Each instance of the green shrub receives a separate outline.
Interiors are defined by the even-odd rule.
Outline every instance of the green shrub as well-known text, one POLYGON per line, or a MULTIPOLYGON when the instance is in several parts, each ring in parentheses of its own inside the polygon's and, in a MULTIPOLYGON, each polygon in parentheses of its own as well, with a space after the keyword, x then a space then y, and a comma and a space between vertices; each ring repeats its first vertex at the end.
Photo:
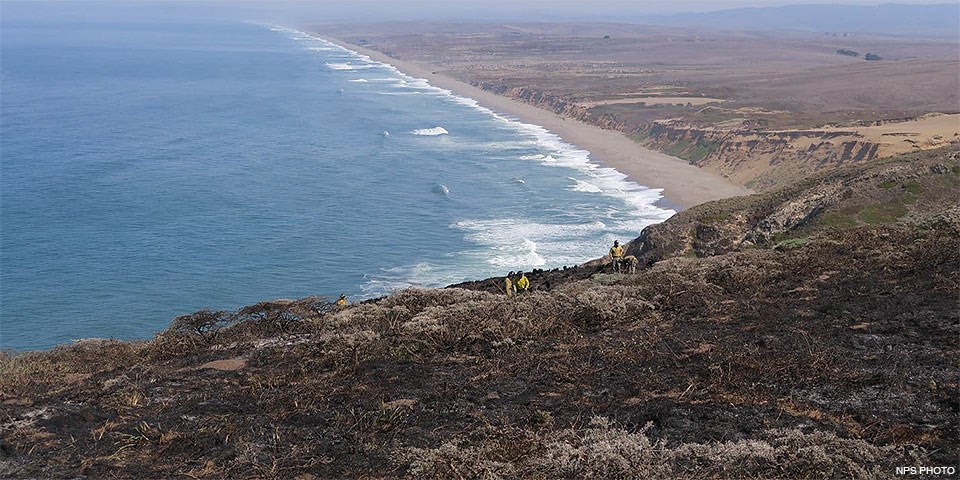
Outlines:
POLYGON ((828 212, 820 216, 820 222, 825 226, 829 228, 850 228, 856 226, 857 222, 853 215, 848 213, 837 211, 828 212))
POLYGON ((907 213, 906 209, 902 204, 896 203, 889 203, 885 204, 877 204, 869 206, 861 210, 858 216, 861 221, 871 225, 892 223, 907 213))
POLYGON ((810 240, 807 238, 790 238, 792 239, 787 239, 780 242, 775 245, 774 249, 782 251, 793 250, 801 247, 809 243, 810 240))
POLYGON ((922 190, 921 185, 915 181, 910 181, 912 182, 907 182, 903 184, 903 188, 908 192, 915 195, 919 194, 922 190))

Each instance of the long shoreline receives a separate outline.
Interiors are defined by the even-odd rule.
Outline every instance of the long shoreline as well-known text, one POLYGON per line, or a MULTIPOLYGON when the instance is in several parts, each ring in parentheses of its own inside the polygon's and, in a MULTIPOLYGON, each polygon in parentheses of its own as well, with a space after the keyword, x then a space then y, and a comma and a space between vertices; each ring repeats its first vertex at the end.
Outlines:
POLYGON ((753 192, 722 177, 694 166, 681 159, 645 148, 621 133, 604 129, 576 120, 566 118, 549 111, 484 90, 449 76, 438 73, 428 65, 417 62, 396 59, 383 53, 315 32, 309 32, 326 40, 369 57, 374 60, 391 65, 409 76, 426 79, 434 86, 449 90, 458 95, 476 100, 479 104, 495 112, 515 117, 523 122, 540 126, 557 135, 566 142, 590 152, 592 161, 613 168, 628 176, 633 182, 651 188, 663 189, 664 207, 680 210, 713 200, 749 194, 753 192))

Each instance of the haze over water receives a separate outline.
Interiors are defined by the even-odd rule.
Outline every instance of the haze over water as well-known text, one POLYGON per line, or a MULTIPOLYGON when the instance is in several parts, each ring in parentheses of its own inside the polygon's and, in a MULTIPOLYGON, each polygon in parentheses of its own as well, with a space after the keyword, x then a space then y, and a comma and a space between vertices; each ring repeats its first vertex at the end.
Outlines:
POLYGON ((655 206, 661 194, 629 182, 618 172, 589 163, 587 156, 542 129, 507 119, 393 69, 292 29, 241 23, 20 23, 4 19, 2 35, 2 89, 0 111, 0 348, 36 349, 83 337, 146 338, 167 326, 173 317, 203 308, 231 309, 269 299, 347 293, 353 300, 385 294, 408 285, 437 286, 524 269, 570 265, 602 255, 613 239, 630 240, 646 225, 666 219, 674 212, 655 206))

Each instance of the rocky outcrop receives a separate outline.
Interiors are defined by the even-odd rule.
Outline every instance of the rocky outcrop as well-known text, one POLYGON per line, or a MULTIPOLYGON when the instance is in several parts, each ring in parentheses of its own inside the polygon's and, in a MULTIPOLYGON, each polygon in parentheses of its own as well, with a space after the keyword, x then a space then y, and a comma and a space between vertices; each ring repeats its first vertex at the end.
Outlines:
POLYGON ((667 258, 688 256, 705 257, 758 247, 790 246, 790 241, 801 242, 825 229, 918 220, 929 216, 924 212, 932 206, 939 208, 954 203, 960 162, 954 157, 955 147, 927 153, 919 153, 874 164, 824 172, 803 181, 756 195, 722 200, 701 205, 680 213, 666 222, 648 227, 628 247, 628 254, 637 256, 646 266, 667 258))
MULTIPOLYGON (((749 196, 725 199, 700 205, 679 213, 665 222, 647 227, 632 241, 627 244, 627 254, 636 256, 644 268, 670 258, 682 257, 701 258, 754 249, 789 249, 804 244, 814 237, 834 230, 870 225, 910 223, 917 229, 930 229, 933 224, 939 229, 960 232, 960 208, 955 207, 957 189, 960 185, 960 150, 955 146, 879 160, 870 164, 826 171, 790 185, 749 196)), ((527 272, 534 290, 550 290, 565 282, 588 279, 597 273, 609 271, 609 258, 603 257, 567 268, 527 272)), ((502 293, 503 277, 460 283, 454 287, 502 293)))
POLYGON ((770 213, 755 223, 743 236, 740 241, 741 246, 747 242, 751 244, 768 244, 780 235, 803 226, 826 209, 839 203, 849 192, 849 188, 838 181, 814 187, 779 205, 770 213))

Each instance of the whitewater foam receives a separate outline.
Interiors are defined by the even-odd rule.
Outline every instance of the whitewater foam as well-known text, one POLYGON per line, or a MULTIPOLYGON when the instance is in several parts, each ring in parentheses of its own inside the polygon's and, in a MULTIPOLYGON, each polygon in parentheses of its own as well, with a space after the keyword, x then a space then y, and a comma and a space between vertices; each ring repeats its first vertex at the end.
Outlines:
MULTIPOLYGON (((385 288, 414 285, 439 286, 438 277, 453 283, 463 279, 464 270, 495 274, 500 270, 576 264, 603 255, 613 239, 628 240, 648 225, 665 220, 676 212, 655 205, 662 197, 662 190, 639 186, 617 170, 595 163, 588 152, 565 142, 557 135, 540 126, 524 123, 515 118, 499 114, 479 104, 476 100, 457 95, 448 90, 431 85, 428 80, 409 76, 392 66, 320 38, 296 30, 280 29, 291 37, 315 47, 328 48, 345 58, 327 63, 329 69, 337 71, 376 69, 378 76, 363 79, 390 90, 366 93, 385 95, 430 95, 481 112, 496 122, 495 129, 515 132, 524 140, 512 142, 493 142, 469 144, 469 138, 457 143, 456 148, 472 148, 496 151, 492 157, 517 159, 555 168, 568 168, 574 175, 565 175, 569 181, 568 190, 599 195, 617 200, 622 206, 600 215, 605 221, 584 221, 577 213, 559 214, 552 219, 568 223, 554 223, 514 217, 497 219, 465 220, 450 226, 463 232, 464 239, 477 247, 459 253, 455 265, 417 264, 370 279, 369 292, 385 293, 385 288), (424 272, 429 270, 432 280, 423 279, 424 272), (538 149, 538 153, 529 153, 529 149, 538 149)), ((412 130, 414 136, 437 136, 450 134, 444 127, 437 127, 412 130)), ((597 218, 596 209, 584 208, 593 218, 597 218)), ((570 212, 577 210, 577 205, 566 205, 565 209, 570 212)))
POLYGON ((412 134, 420 136, 435 136, 446 135, 450 133, 442 127, 437 127, 422 129, 418 129, 411 132, 412 134))
MULTIPOLYGON (((374 60, 368 56, 299 30, 278 26, 274 26, 271 30, 284 32, 296 39, 310 42, 318 46, 341 52, 364 63, 357 65, 351 61, 336 64, 326 63, 334 69, 382 68, 396 74, 386 78, 368 79, 371 81, 396 83, 397 87, 409 89, 426 90, 441 94, 449 101, 469 107, 493 117, 506 127, 533 138, 550 153, 522 156, 522 160, 535 160, 548 165, 571 168, 584 172, 588 172, 600 181, 593 186, 599 189, 604 193, 618 197, 634 207, 641 208, 645 216, 656 212, 660 222, 675 213, 673 210, 650 206, 662 197, 662 189, 653 189, 641 186, 628 179, 626 175, 614 169, 596 164, 590 158, 590 153, 565 142, 560 137, 541 126, 522 122, 514 118, 499 114, 479 104, 477 100, 455 94, 449 90, 431 85, 428 80, 407 75, 392 65, 374 60)), ((430 129, 415 130, 421 135, 441 135, 447 133, 441 126, 430 129)))
POLYGON ((465 238, 479 245, 481 249, 471 252, 464 252, 465 255, 478 257, 490 265, 511 270, 542 267, 548 264, 556 265, 580 263, 591 258, 602 256, 603 248, 612 238, 619 238, 613 231, 608 235, 599 236, 596 240, 583 240, 591 235, 608 231, 610 227, 601 221, 574 223, 545 223, 522 218, 511 217, 485 220, 464 220, 450 226, 465 232, 465 238))
POLYGON ((350 62, 340 63, 330 63, 328 62, 324 64, 331 70, 346 71, 354 71, 358 70, 376 68, 378 65, 368 64, 369 63, 354 64, 350 62))
POLYGON ((568 179, 573 181, 574 185, 570 188, 574 191, 589 193, 604 193, 602 189, 596 185, 589 182, 571 177, 567 177, 568 179))

